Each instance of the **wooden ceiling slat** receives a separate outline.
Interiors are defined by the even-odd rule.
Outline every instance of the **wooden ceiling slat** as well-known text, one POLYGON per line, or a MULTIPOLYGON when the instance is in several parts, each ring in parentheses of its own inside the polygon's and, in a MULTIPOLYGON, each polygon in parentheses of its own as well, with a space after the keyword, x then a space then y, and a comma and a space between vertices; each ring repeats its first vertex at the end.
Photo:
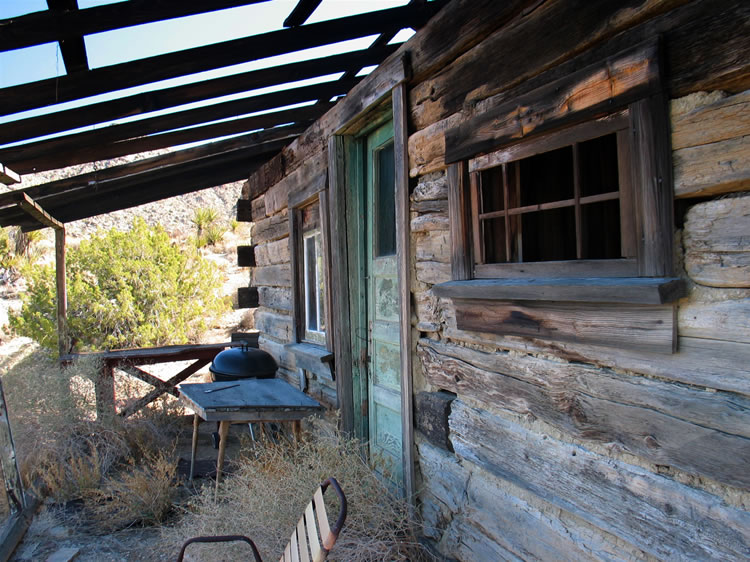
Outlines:
POLYGON ((358 81, 332 82, 261 95, 171 114, 51 139, 15 146, 0 151, 0 161, 6 162, 22 174, 42 171, 80 163, 95 161, 143 151, 142 147, 147 144, 153 149, 171 147, 165 136, 161 141, 155 137, 147 141, 145 135, 158 133, 192 125, 303 102, 343 94, 350 90, 358 81), (133 138, 132 143, 123 142, 133 138))
POLYGON ((394 26, 407 27, 418 26, 438 9, 429 3, 423 6, 410 5, 327 21, 214 44, 96 69, 73 76, 65 76, 7 88, 0 90, 0 107, 8 114, 139 85, 287 53, 378 33, 394 26))
MULTIPOLYGON (((82 35, 71 35, 68 37, 59 39, 59 45, 65 66, 67 74, 71 74, 89 70, 85 43, 82 35)), ((48 9, 58 11, 64 13, 74 13, 78 11, 78 5, 77 0, 47 0, 48 9)))
POLYGON ((11 143, 126 117, 150 112, 217 97, 349 70, 379 63, 396 50, 398 45, 386 45, 378 47, 252 71, 235 75, 130 96, 77 108, 0 124, 0 144, 11 143))
POLYGON ((150 171, 154 169, 185 163, 189 161, 208 157, 218 154, 240 149, 249 149, 260 144, 281 141, 286 142, 294 132, 287 129, 288 138, 281 130, 274 132, 272 137, 270 132, 251 133, 186 149, 179 150, 127 163, 109 167, 16 190, 0 193, 0 212, 3 207, 14 205, 17 201, 17 193, 24 193, 34 199, 42 200, 46 197, 63 194, 64 192, 85 187, 94 187, 101 182, 150 171))
MULTIPOLYGON (((62 222, 67 222, 194 191, 246 178, 254 165, 264 162, 290 141, 290 138, 266 138, 249 145, 203 156, 190 158, 186 161, 177 163, 165 158, 160 166, 155 160, 151 162, 154 168, 132 174, 120 169, 125 175, 75 186, 68 189, 36 198, 40 205, 62 222)), ((25 229, 33 229, 39 226, 16 207, 0 208, 0 226, 18 225, 25 229)), ((4 200, 28 194, 30 189, 4 195, 4 200)))
POLYGON ((284 27, 294 27, 302 25, 307 20, 317 7, 321 4, 322 0, 299 0, 295 7, 287 18, 283 22, 284 27))
POLYGON ((36 12, 0 21, 0 52, 68 39, 121 28, 245 5, 263 2, 268 0, 212 0, 208 3, 204 0, 129 0, 129 1, 93 7, 73 12, 55 9, 36 12))

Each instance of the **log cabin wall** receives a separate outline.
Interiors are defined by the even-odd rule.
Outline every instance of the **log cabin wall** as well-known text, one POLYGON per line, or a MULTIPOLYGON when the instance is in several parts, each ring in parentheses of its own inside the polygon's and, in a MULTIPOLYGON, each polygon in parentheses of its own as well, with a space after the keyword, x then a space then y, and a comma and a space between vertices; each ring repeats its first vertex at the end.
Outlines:
MULTIPOLYGON (((396 54, 409 55, 409 168, 413 184, 410 204, 412 333, 419 508, 427 536, 444 557, 461 560, 560 560, 745 559, 750 553, 750 137, 750 5, 744 1, 664 0, 618 2, 528 1, 504 2, 454 0, 396 54), (674 192, 674 274, 686 283, 686 295, 675 304, 676 353, 649 351, 642 346, 604 345, 584 339, 506 335, 458 327, 455 301, 438 295, 435 286, 453 280, 454 243, 449 213, 449 179, 445 135, 480 114, 659 35, 664 55, 663 79, 669 105, 674 192)), ((293 339, 292 272, 286 199, 326 168, 326 139, 357 114, 341 104, 249 179, 243 194, 252 210, 255 263, 251 278, 260 300, 255 324, 262 333, 260 345, 278 358, 285 376, 297 379, 295 357, 283 347, 293 339)), ((335 383, 309 374, 308 391, 336 404, 335 383)), ((384 81, 385 71, 376 71, 369 81, 384 81)))

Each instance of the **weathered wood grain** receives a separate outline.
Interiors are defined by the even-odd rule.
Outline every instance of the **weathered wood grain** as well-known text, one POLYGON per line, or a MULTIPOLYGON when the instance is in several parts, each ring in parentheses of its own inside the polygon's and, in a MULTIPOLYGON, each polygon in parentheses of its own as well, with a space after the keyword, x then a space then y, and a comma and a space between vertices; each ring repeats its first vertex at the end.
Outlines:
POLYGON ((411 198, 413 202, 441 200, 446 200, 448 196, 448 187, 446 175, 442 173, 438 173, 420 177, 419 182, 412 193, 411 198))
POLYGON ((255 242, 259 244, 265 242, 277 240, 288 236, 288 216, 285 209, 283 212, 259 221, 253 224, 252 237, 255 242))
POLYGON ((287 207, 290 194, 301 190, 312 189, 310 195, 325 188, 327 177, 327 154, 325 150, 316 154, 307 160, 293 172, 289 174, 282 180, 267 191, 265 195, 266 213, 272 215, 287 207))
POLYGON ((435 200, 430 200, 412 201, 410 208, 411 212, 422 214, 431 213, 439 213, 444 214, 448 212, 448 201, 445 199, 439 199, 435 200))
POLYGON ((678 330, 681 336, 746 343, 750 345, 750 298, 742 298, 711 302, 689 302, 679 307, 678 316, 678 330))
POLYGON ((260 221, 267 216, 266 212, 264 196, 261 196, 257 198, 252 200, 251 207, 251 220, 254 222, 260 221))
POLYGON ((701 103, 702 99, 697 94, 673 100, 670 113, 671 123, 671 141, 672 149, 676 151, 685 148, 700 146, 740 137, 746 135, 750 129, 750 90, 731 96, 703 96, 707 102, 701 103))
MULTIPOLYGON (((703 89, 728 89, 740 92, 748 87, 748 68, 746 62, 736 58, 735 53, 747 51, 749 40, 747 36, 747 5, 740 1, 727 3, 722 10, 715 10, 711 2, 687 2, 665 0, 654 2, 633 2, 626 6, 618 2, 598 3, 595 11, 586 3, 546 3, 526 12, 510 25, 500 29, 477 46, 456 59, 441 72, 417 85, 411 93, 415 130, 419 130, 463 109, 471 109, 478 101, 511 89, 549 69, 560 66, 575 56, 600 45, 600 59, 644 40, 665 34, 667 45, 670 90, 675 97, 703 89), (527 37, 545 37, 544 41, 528 44, 527 37), (714 41, 716 36, 722 36, 726 42, 714 41), (569 18, 570 13, 578 14, 577 18, 569 18)), ((568 68, 560 77, 574 69, 568 68)))
POLYGON ((685 250, 685 267, 689 277, 699 284, 718 287, 750 287, 750 200, 750 196, 740 196, 721 199, 695 205, 687 213, 683 236, 683 243, 685 250))
POLYGON ((448 211, 450 228, 451 260, 452 280, 465 280, 473 277, 472 232, 472 225, 469 201, 469 189, 470 183, 465 163, 460 162, 450 167, 447 174, 448 184, 448 197, 449 207, 448 211))
POLYGON ((749 419, 750 403, 741 397, 715 399, 707 393, 641 378, 619 375, 610 371, 572 364, 556 364, 552 361, 531 357, 512 358, 507 355, 496 359, 492 355, 431 342, 418 347, 426 378, 432 384, 483 403, 522 414, 531 414, 580 439, 617 444, 629 452, 658 464, 674 466, 688 472, 705 475, 724 483, 746 489, 750 488, 750 479, 740 467, 750 459, 749 419), (728 447, 738 454, 735 459, 726 459, 720 452, 728 447))
POLYGON ((451 279, 451 267, 450 263, 444 263, 431 261, 416 262, 416 279, 422 282, 432 285, 446 282, 451 279))
POLYGON ((410 176, 415 177, 445 168, 447 164, 445 162, 445 133, 460 125, 466 118, 463 112, 458 112, 434 123, 428 125, 410 136, 409 143, 410 176))
POLYGON ((451 259, 451 253, 450 236, 448 232, 440 230, 438 231, 431 231, 415 238, 415 253, 417 261, 436 261, 444 263, 449 263, 451 259))
POLYGON ((750 136, 746 134, 750 129, 745 129, 745 135, 704 145, 689 147, 674 151, 673 155, 675 194, 677 198, 698 197, 750 190, 750 136))
POLYGON ((482 410, 472 408, 458 400, 453 403, 450 421, 453 447, 458 455, 608 532, 620 537, 657 558, 737 559, 746 557, 750 546, 750 514, 724 504, 719 498, 626 463, 601 457, 583 448, 530 432, 518 425, 482 410))
POLYGON ((410 229, 412 233, 420 233, 434 231, 449 231, 449 221, 446 213, 431 213, 414 217, 410 223, 410 229))
MULTIPOLYGON (((255 313, 255 326, 262 333, 282 342, 286 343, 292 341, 292 321, 291 316, 277 313, 260 307, 255 313)), ((262 342, 259 347, 263 348, 262 342)))
POLYGON ((259 287, 259 305, 265 307, 288 312, 292 312, 292 293, 290 288, 264 287, 259 287))
POLYGON ((291 269, 290 264, 273 265, 253 268, 252 273, 252 283, 254 287, 270 286, 271 287, 291 287, 291 269))
POLYGON ((601 63, 584 68, 572 74, 530 92, 522 97, 480 113, 445 133, 445 161, 449 163, 470 157, 500 145, 525 138, 562 125, 583 122, 599 113, 611 111, 655 92, 659 87, 659 60, 657 43, 652 41, 611 57, 601 63))
POLYGON ((445 320, 444 336, 451 340, 493 348, 499 348, 527 353, 551 354, 565 360, 579 362, 657 377, 710 389, 724 390, 750 396, 750 380, 746 374, 750 348, 748 344, 689 337, 678 337, 678 352, 671 355, 618 349, 614 347, 596 346, 565 342, 551 342, 538 339, 496 335, 487 333, 458 330, 455 325, 455 316, 448 302, 442 300, 442 316, 445 320))
POLYGON ((456 324, 459 329, 494 333, 503 335, 526 336, 557 341, 567 341, 662 353, 674 353, 676 346, 675 308, 670 305, 637 306, 599 303, 562 303, 546 302, 542 303, 478 300, 455 300, 456 324))
POLYGON ((257 266, 263 266, 283 264, 290 262, 290 252, 288 238, 278 240, 255 246, 255 253, 257 266))
POLYGON ((635 278, 621 277, 610 278, 596 277, 556 277, 554 271, 546 273, 551 276, 529 278, 508 276, 502 279, 476 279, 465 281, 448 282, 433 289, 437 296, 461 299, 548 301, 618 303, 637 305, 664 304, 674 302, 686 295, 686 284, 683 279, 669 278, 635 278))

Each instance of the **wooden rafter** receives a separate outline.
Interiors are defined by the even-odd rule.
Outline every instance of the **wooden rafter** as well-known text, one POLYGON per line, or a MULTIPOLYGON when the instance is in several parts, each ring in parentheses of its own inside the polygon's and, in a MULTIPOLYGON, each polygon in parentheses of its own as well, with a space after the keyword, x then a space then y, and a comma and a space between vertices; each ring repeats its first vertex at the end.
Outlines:
POLYGON ((33 200, 26 194, 21 192, 16 194, 17 204, 21 209, 44 227, 50 227, 56 229, 64 229, 64 225, 59 221, 53 217, 40 206, 37 202, 33 200))
POLYGON ((409 27, 419 25, 428 19, 438 8, 430 3, 424 6, 410 5, 322 22, 291 29, 285 29, 119 64, 96 69, 74 76, 65 76, 7 88, 0 90, 0 107, 8 114, 63 102, 143 84, 241 63, 374 34, 394 26, 409 27))
MULTIPOLYGON (((82 35, 72 35, 59 39, 59 45, 67 73, 70 74, 89 70, 85 43, 82 35)), ((47 4, 50 10, 68 13, 78 11, 78 5, 77 0, 47 0, 47 4)))
MULTIPOLYGON (((321 95, 329 97, 345 93, 355 85, 357 81, 342 82, 336 81, 232 101, 112 126, 95 130, 17 146, 0 151, 0 160, 8 163, 21 173, 37 172, 85 162, 95 161, 176 145, 175 139, 156 134, 161 132, 245 114, 318 99, 321 95)), ((201 136, 199 131, 181 131, 183 142, 190 142, 214 137, 213 132, 201 136)), ((270 118, 257 116, 255 120, 260 121, 270 118)), ((232 126, 228 122, 224 128, 232 126)))
POLYGON ((16 120, 0 125, 0 144, 11 143, 126 117, 150 112, 217 97, 355 69, 379 63, 396 50, 396 45, 387 45, 382 47, 350 52, 327 57, 277 66, 210 80, 143 93, 40 116, 16 120))
POLYGON ((307 20, 317 7, 321 4, 322 0, 298 0, 298 2, 293 10, 283 23, 284 27, 294 27, 302 25, 307 20))
MULTIPOLYGON (((248 146, 189 160, 182 163, 152 168, 145 171, 103 181, 97 181, 39 198, 46 209, 61 221, 68 222, 160 200, 169 197, 237 181, 247 177, 248 173, 276 153, 299 133, 301 129, 289 128, 288 136, 281 138, 273 130, 255 134, 257 142, 248 146), (272 133, 278 136, 274 139, 269 139, 272 133)), ((14 207, 0 209, 0 226, 17 225, 26 230, 41 228, 36 220, 31 220, 14 207)))
POLYGON ((15 171, 0 163, 0 183, 7 185, 10 185, 18 183, 21 181, 20 177, 15 171))
POLYGON ((262 2, 268 0, 212 0, 208 3, 204 0, 131 0, 71 12, 55 9, 37 12, 0 21, 0 51, 6 51, 98 33, 131 26, 262 2))
MULTIPOLYGON (((16 204, 17 193, 25 193, 32 198, 41 200, 46 197, 89 186, 95 187, 98 183, 145 172, 154 169, 186 163, 190 161, 238 149, 249 148, 264 141, 264 135, 253 133, 245 135, 164 154, 90 172, 9 192, 0 193, 0 213, 3 207, 12 206, 16 204)), ((293 131, 287 130, 284 134, 291 135, 293 131)))

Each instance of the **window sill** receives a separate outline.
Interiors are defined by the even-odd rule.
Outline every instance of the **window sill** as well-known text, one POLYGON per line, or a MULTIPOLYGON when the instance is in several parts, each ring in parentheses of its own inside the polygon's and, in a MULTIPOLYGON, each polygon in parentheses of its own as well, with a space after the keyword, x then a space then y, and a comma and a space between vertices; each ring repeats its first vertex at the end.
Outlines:
POLYGON ((463 300, 494 300, 576 302, 592 302, 644 305, 660 305, 674 302, 687 294, 687 287, 684 280, 675 278, 514 278, 512 279, 479 279, 447 282, 433 286, 433 291, 437 296, 463 300))
POLYGON ((295 358, 297 367, 312 372, 321 377, 326 379, 335 381, 334 360, 334 354, 323 347, 308 343, 289 343, 284 346, 285 350, 291 353, 295 358))

